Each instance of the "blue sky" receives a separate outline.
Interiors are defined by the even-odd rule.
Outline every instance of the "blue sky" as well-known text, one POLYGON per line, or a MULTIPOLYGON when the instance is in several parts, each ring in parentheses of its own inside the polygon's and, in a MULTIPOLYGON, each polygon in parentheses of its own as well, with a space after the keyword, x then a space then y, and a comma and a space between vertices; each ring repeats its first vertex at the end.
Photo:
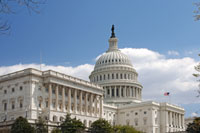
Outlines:
MULTIPOLYGON (((91 0, 62 0, 58 1, 52 0, 47 0, 46 4, 41 6, 42 9, 40 14, 29 14, 26 8, 15 8, 17 13, 16 14, 2 15, 0 17, 5 20, 9 21, 12 27, 10 35, 0 35, 0 67, 6 66, 6 70, 1 73, 11 72, 7 69, 18 64, 40 64, 40 51, 42 54, 42 59, 44 64, 54 66, 60 66, 71 67, 75 69, 84 64, 89 64, 94 65, 96 57, 106 51, 108 47, 108 41, 110 34, 111 25, 115 23, 116 31, 116 35, 119 39, 119 48, 144 48, 148 51, 139 50, 145 53, 152 52, 152 55, 156 55, 157 60, 153 61, 160 61, 164 60, 169 63, 173 59, 178 62, 182 61, 183 62, 188 61, 191 66, 199 61, 198 53, 200 53, 200 41, 199 37, 200 33, 200 21, 194 21, 194 14, 195 6, 192 4, 198 1, 190 0, 128 0, 124 1, 116 0, 103 0, 99 1, 91 0), (164 59, 160 57, 164 55, 164 59), (189 56, 190 60, 186 60, 189 56), (160 53, 157 55, 154 53, 160 53)), ((87 76, 91 69, 88 69, 88 73, 78 74, 79 71, 70 74, 83 78, 87 76)), ((180 94, 187 94, 188 89, 180 89, 180 94)), ((193 107, 195 108, 188 113, 188 116, 197 109, 196 101, 193 107)), ((137 71, 143 70, 136 62, 137 71)), ((146 86, 148 86, 146 81, 142 81, 146 86)), ((148 94, 143 97, 149 99, 148 94)), ((185 105, 188 111, 190 106, 185 105)), ((138 60, 133 57, 133 61, 138 61, 138 60)), ((171 87, 176 87, 175 82, 171 87)), ((187 80, 195 80, 190 77, 187 80)), ((179 95, 178 91, 173 92, 179 95)), ((177 74, 177 77, 183 75, 177 74)), ((181 81, 185 81, 186 79, 181 79, 181 81)), ((182 87, 187 88, 187 84, 186 85, 182 87)), ((191 91, 194 92, 194 86, 191 91)), ((190 95, 194 97, 195 93, 190 95)), ((188 72, 187 70, 183 70, 184 72, 188 72)), ((174 76, 173 74, 168 77, 174 76)))
POLYGON ((17 9, 17 14, 4 16, 3 18, 9 21, 12 26, 12 30, 9 36, 4 35, 0 36, 1 48, 4 50, 0 52, 0 65, 12 65, 18 63, 30 63, 34 62, 39 63, 39 54, 41 48, 44 62, 48 64, 60 64, 64 65, 67 62, 74 66, 83 63, 91 63, 95 57, 107 49, 107 41, 110 35, 110 29, 112 24, 115 24, 116 28, 116 34, 119 39, 120 47, 148 48, 149 49, 158 51, 165 54, 170 50, 175 50, 180 52, 183 57, 186 50, 187 51, 193 51, 199 49, 198 45, 200 42, 199 36, 200 28, 200 22, 196 22, 193 17, 195 8, 193 4, 196 1, 180 0, 166 0, 168 1, 154 0, 149 1, 143 0, 126 0, 128 1, 113 0, 105 1, 107 0, 95 1, 91 0, 77 1, 66 1, 47 1, 45 5, 42 5, 42 9, 40 14, 29 14, 27 10, 24 8, 17 9))

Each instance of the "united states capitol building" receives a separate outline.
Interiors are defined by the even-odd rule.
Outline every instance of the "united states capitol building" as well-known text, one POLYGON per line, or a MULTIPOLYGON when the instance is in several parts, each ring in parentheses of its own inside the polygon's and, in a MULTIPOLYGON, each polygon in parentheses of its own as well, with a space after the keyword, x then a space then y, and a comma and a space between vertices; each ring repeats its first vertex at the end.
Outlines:
POLYGON ((138 79, 138 73, 134 68, 129 58, 118 49, 118 40, 114 32, 114 27, 113 25, 111 37, 109 39, 109 48, 97 61, 95 66, 89 77, 90 82, 84 80, 51 70, 43 71, 31 68, 0 76, 0 131, 3 130, 5 126, 13 121, 20 116, 26 117, 30 123, 34 123, 38 117, 42 117, 47 120, 49 125, 57 125, 64 120, 66 113, 70 113, 72 117, 79 119, 88 127, 96 120, 100 118, 103 118, 107 120, 113 125, 130 125, 137 129, 146 133, 160 133, 181 131, 185 131, 184 122, 184 109, 175 105, 167 103, 160 103, 153 101, 142 101, 142 92, 143 88, 138 79))

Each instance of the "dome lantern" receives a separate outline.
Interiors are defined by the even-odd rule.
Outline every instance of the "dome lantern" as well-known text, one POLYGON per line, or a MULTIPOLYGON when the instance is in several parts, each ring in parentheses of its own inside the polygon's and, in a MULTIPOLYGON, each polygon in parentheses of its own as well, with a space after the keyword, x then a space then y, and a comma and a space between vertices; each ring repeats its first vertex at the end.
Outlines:
POLYGON ((112 25, 111 32, 112 30, 111 36, 109 40, 109 48, 107 52, 114 51, 119 51, 118 48, 118 40, 115 35, 114 30, 114 25, 112 25))

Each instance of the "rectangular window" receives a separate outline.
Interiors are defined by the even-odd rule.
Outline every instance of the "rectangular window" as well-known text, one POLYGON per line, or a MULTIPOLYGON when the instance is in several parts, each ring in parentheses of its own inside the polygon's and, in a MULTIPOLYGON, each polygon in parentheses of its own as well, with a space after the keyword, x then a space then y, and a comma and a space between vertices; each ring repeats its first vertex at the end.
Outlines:
POLYGON ((116 79, 118 79, 118 74, 116 74, 116 79))
POLYGON ((15 109, 15 104, 16 103, 12 102, 12 109, 15 109))
POLYGON ((48 108, 48 101, 46 101, 46 108, 48 108))
POLYGON ((114 89, 112 89, 112 95, 114 98, 114 89))
POLYGON ((12 92, 16 91, 14 90, 16 89, 12 88, 12 92))
POLYGON ((7 103, 4 103, 4 111, 8 110, 7 109, 7 103))
POLYGON ((55 102, 53 102, 53 108, 55 108, 55 102))
POLYGON ((7 94, 7 90, 4 90, 4 94, 7 94))
POLYGON ((110 89, 108 87, 107 92, 108 96, 110 93, 110 89))
POLYGON ((24 90, 23 89, 22 85, 21 87, 20 85, 20 91, 24 90))
POLYGON ((52 93, 55 94, 55 89, 52 89, 52 93))
POLYGON ((38 106, 41 108, 41 103, 40 101, 38 106))
POLYGON ((23 102, 24 101, 20 100, 20 108, 23 108, 23 102))

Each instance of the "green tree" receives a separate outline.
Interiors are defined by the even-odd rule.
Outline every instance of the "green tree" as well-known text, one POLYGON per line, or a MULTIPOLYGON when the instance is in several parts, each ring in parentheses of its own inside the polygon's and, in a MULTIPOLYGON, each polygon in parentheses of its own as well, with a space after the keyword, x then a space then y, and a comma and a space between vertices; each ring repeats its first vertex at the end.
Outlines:
POLYGON ((199 133, 200 131, 200 117, 196 117, 193 122, 194 123, 189 123, 186 131, 190 133, 199 133))
POLYGON ((60 129, 59 128, 55 128, 50 132, 53 133, 62 133, 60 129))
POLYGON ((112 133, 112 127, 109 123, 109 122, 103 119, 98 119, 100 120, 97 120, 92 123, 90 129, 89 127, 89 132, 92 133, 112 133))
POLYGON ((40 117, 39 116, 38 120, 35 125, 35 129, 36 133, 48 133, 48 127, 45 121, 45 120, 40 117))
POLYGON ((78 120, 75 118, 72 119, 70 115, 71 114, 67 114, 65 120, 61 125, 61 129, 62 133, 79 133, 84 132, 85 127, 83 123, 79 120, 78 120))
POLYGON ((114 133, 140 133, 142 132, 138 131, 134 128, 130 126, 125 126, 127 125, 123 126, 117 125, 119 126, 114 126, 113 129, 114 133))
POLYGON ((27 119, 22 117, 18 117, 13 124, 11 128, 11 133, 34 133, 34 128, 28 123, 27 119))

